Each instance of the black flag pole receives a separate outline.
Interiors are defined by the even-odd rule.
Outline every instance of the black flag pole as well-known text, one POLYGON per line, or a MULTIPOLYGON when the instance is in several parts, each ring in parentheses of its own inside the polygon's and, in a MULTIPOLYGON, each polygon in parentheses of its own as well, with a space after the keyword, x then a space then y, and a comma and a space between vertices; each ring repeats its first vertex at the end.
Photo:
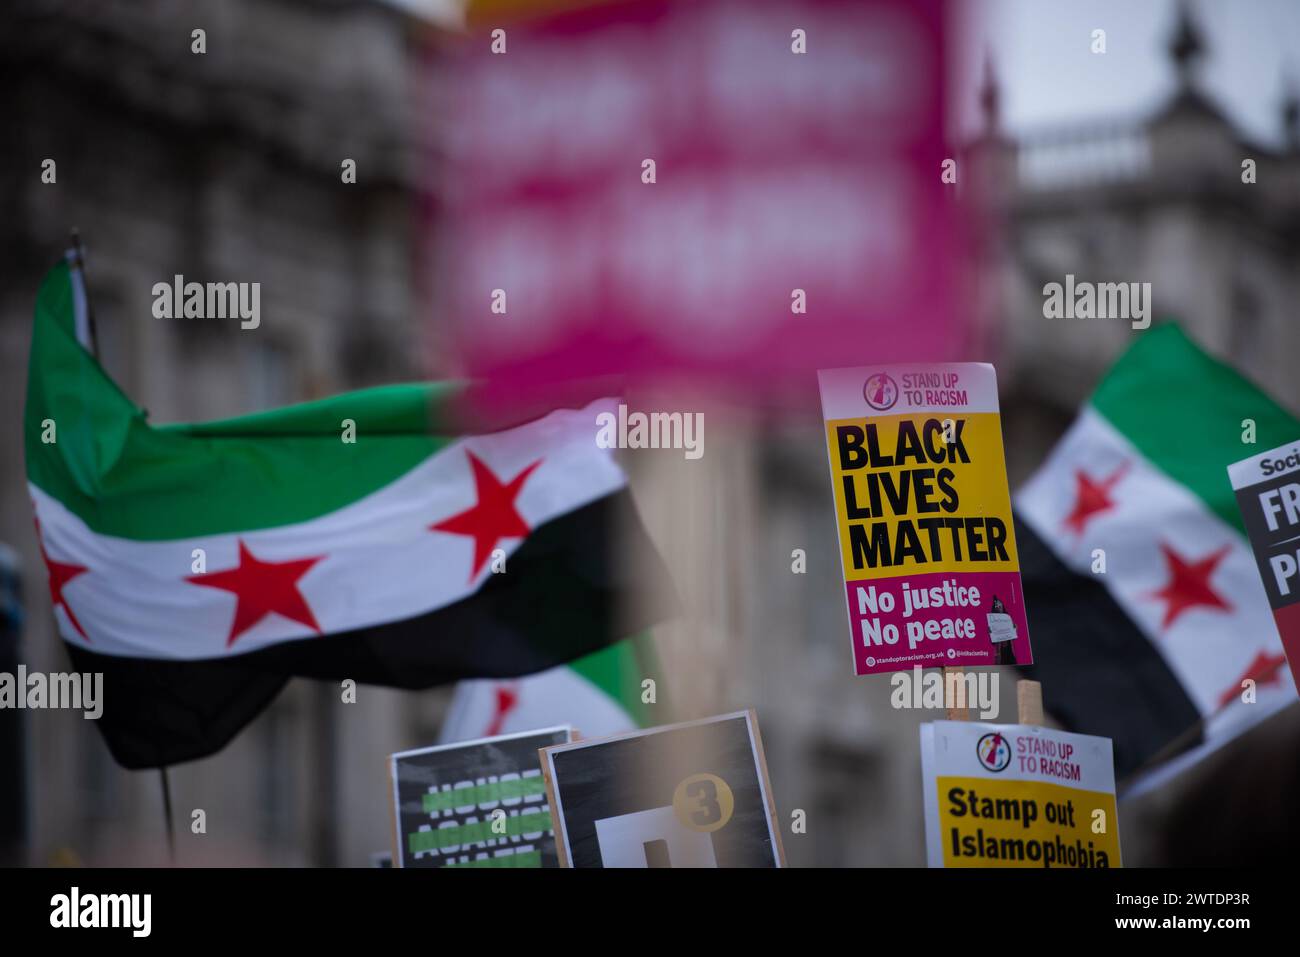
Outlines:
POLYGON ((174 865, 176 860, 175 843, 175 837, 168 769, 166 765, 159 767, 163 801, 165 824, 166 828, 170 863, 174 865))
MULTIPOLYGON (((89 284, 86 276, 85 253, 79 229, 74 226, 70 233, 71 246, 69 259, 75 275, 74 288, 78 281, 80 285, 80 301, 78 305, 84 312, 85 321, 84 330, 79 321, 77 333, 83 344, 99 362, 100 358, 96 325, 89 292, 89 284)), ((165 825, 170 863, 174 865, 176 860, 174 822, 168 769, 165 765, 158 768, 161 785, 165 825)))
POLYGON ((70 238, 71 244, 71 261, 74 269, 79 275, 83 293, 86 328, 86 341, 82 343, 87 347, 96 360, 100 360, 96 323, 89 293, 89 285, 86 275, 84 250, 79 229, 74 226, 71 230, 70 238))

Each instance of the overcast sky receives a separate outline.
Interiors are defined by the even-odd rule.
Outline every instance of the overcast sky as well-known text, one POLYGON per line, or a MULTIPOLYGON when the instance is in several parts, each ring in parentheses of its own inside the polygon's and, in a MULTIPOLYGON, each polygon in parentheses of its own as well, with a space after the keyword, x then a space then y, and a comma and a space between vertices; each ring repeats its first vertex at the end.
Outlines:
MULTIPOLYGON (((956 9, 976 11, 967 31, 958 75, 963 78, 960 111, 963 129, 969 130, 978 117, 976 95, 983 51, 990 50, 1003 87, 1002 109, 1005 126, 1012 132, 1044 126, 1066 125, 1088 118, 1140 116, 1157 107, 1173 88, 1174 74, 1166 46, 1176 20, 1176 0, 955 0, 956 9), (1100 56, 1090 52, 1091 32, 1105 29, 1107 52, 1100 56)), ((1191 7, 1201 27, 1206 54, 1203 59, 1204 88, 1242 129, 1256 139, 1275 144, 1280 136, 1280 104, 1284 74, 1300 80, 1300 0, 1194 0, 1191 7)))
MULTIPOLYGON (((977 91, 984 51, 991 51, 1003 88, 1002 108, 1005 127, 1013 132, 1044 126, 1069 125, 1089 118, 1140 117, 1157 107, 1173 88, 1174 74, 1166 47, 1175 22, 1176 0, 949 0, 962 26, 956 64, 959 128, 968 131, 978 128, 977 91), (1101 56, 1090 52, 1092 30, 1105 29, 1107 52, 1101 56)), ((1280 138, 1280 100, 1284 75, 1289 74, 1300 84, 1300 0, 1192 0, 1192 9, 1201 28, 1206 51, 1203 61, 1204 88, 1252 138, 1276 145, 1280 138)), ((458 21, 465 0, 388 0, 443 23, 458 21)))

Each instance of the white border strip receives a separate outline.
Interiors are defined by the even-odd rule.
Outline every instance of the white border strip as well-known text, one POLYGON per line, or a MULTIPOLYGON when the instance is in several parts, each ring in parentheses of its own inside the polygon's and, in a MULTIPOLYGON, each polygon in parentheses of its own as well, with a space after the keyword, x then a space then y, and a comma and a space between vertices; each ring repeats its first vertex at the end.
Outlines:
POLYGON ((1227 468, 1234 491, 1244 489, 1257 484, 1295 474, 1300 472, 1300 439, 1261 453, 1257 453, 1246 459, 1230 464, 1227 468), (1275 459, 1275 467, 1270 475, 1265 475, 1262 469, 1262 463, 1270 458, 1275 459), (1294 464, 1287 464, 1288 457, 1293 457, 1294 464))

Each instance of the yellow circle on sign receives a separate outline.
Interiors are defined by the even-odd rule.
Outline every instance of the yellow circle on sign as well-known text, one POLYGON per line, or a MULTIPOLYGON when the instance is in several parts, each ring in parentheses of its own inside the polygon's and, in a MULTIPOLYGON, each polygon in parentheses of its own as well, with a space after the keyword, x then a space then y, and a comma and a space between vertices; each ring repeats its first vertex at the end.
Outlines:
POLYGON ((719 829, 729 822, 734 810, 734 795, 724 780, 714 774, 702 773, 685 778, 676 788, 673 799, 674 812, 682 825, 699 832, 711 832, 719 829))

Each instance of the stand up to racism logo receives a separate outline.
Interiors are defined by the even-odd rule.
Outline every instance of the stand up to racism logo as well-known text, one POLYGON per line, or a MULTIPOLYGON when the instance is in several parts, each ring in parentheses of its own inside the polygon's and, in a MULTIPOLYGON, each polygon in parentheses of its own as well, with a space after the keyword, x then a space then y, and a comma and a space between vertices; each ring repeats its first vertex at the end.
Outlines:
POLYGON ((992 732, 982 736, 977 743, 976 752, 981 765, 986 769, 993 772, 999 772, 1005 770, 1011 759, 1011 751, 1006 737, 1001 732, 992 732))
POLYGON ((866 378, 863 389, 863 396, 869 406, 874 409, 880 411, 890 409, 898 400, 898 386, 891 376, 883 372, 877 372, 866 378))

